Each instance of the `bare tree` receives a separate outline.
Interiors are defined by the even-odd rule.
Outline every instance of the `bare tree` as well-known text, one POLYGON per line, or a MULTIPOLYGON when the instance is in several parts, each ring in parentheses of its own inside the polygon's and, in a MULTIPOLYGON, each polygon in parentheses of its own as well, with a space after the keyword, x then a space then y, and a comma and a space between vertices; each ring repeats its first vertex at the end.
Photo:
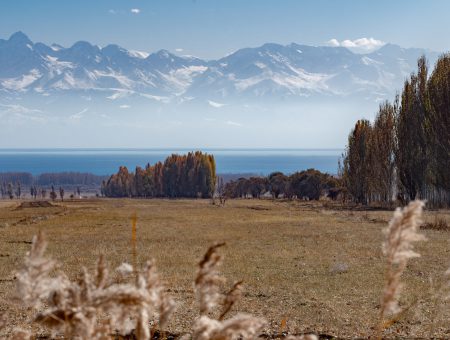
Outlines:
POLYGON ((222 177, 219 177, 217 183, 217 190, 216 188, 217 197, 219 198, 219 202, 221 206, 224 206, 227 198, 226 193, 224 182, 222 177))
POLYGON ((7 192, 8 195, 11 200, 14 198, 13 191, 13 187, 12 183, 8 183, 7 192))
POLYGON ((54 186, 51 187, 50 197, 52 201, 56 200, 57 196, 57 195, 54 189, 54 186))
POLYGON ((7 192, 7 187, 6 182, 3 182, 1 186, 1 195, 3 199, 6 196, 7 192))
POLYGON ((16 188, 15 192, 16 198, 20 199, 22 191, 21 193, 21 183, 19 182, 16 183, 16 188))

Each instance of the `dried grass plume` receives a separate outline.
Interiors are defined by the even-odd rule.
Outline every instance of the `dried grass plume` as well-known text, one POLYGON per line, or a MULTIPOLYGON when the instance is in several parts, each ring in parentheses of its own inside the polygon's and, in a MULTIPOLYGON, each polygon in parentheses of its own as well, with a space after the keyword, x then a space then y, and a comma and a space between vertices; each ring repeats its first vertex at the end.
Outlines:
POLYGON ((205 254, 202 260, 199 262, 197 274, 194 284, 200 308, 200 314, 202 315, 206 314, 216 307, 220 300, 221 296, 219 292, 220 288, 220 284, 224 282, 224 280, 219 274, 218 268, 221 263, 221 257, 218 251, 219 247, 224 247, 225 243, 219 243, 210 247, 205 254))
MULTIPOLYGON (((66 338, 89 339, 103 339, 108 338, 117 331, 123 335, 129 334, 135 328, 137 338, 146 340, 150 338, 149 323, 151 318, 159 320, 159 325, 164 327, 174 309, 174 301, 168 296, 152 262, 148 262, 138 276, 135 284, 127 283, 118 283, 111 279, 103 256, 99 258, 94 276, 91 276, 87 270, 83 268, 81 279, 75 282, 68 279, 66 275, 57 272, 52 275, 53 271, 56 267, 56 262, 50 259, 45 258, 44 254, 47 244, 41 233, 33 239, 31 250, 26 255, 23 268, 16 273, 17 281, 17 298, 30 307, 38 309, 38 313, 33 321, 45 326, 54 334, 63 334, 66 338)), ((122 264, 116 271, 128 273, 132 270, 131 266, 122 264)))
POLYGON ((386 277, 386 282, 381 303, 379 332, 378 336, 381 337, 381 332, 394 321, 401 311, 399 304, 399 298, 403 284, 401 282, 401 277, 407 265, 408 259, 419 257, 421 255, 414 251, 414 242, 426 240, 425 236, 417 232, 421 222, 421 216, 424 202, 417 200, 411 202, 403 209, 397 208, 387 228, 383 230, 385 237, 383 244, 383 253, 386 257, 387 266, 386 277), (387 321, 385 320, 387 316, 392 317, 387 321))

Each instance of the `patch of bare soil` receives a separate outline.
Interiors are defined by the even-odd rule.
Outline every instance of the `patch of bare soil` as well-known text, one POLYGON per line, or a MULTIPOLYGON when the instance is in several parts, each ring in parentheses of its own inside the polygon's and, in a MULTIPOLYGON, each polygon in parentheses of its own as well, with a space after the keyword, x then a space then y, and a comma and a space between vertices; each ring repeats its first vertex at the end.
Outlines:
POLYGON ((261 206, 250 206, 246 208, 259 211, 266 211, 270 210, 269 208, 261 206))
POLYGON ((14 244, 32 244, 32 241, 26 241, 22 240, 20 241, 7 241, 7 243, 14 244))
POLYGON ((343 204, 343 203, 336 201, 327 201, 323 203, 323 208, 328 209, 330 209, 340 211, 362 211, 360 212, 372 211, 376 212, 377 211, 383 212, 384 211, 394 211, 394 208, 379 206, 369 206, 352 203, 348 202, 343 204))
POLYGON ((17 210, 31 208, 44 208, 53 207, 55 206, 48 201, 24 201, 15 209, 17 210))
POLYGON ((437 218, 432 222, 425 223, 419 227, 422 229, 436 230, 443 231, 450 231, 450 227, 445 219, 441 218, 437 218))

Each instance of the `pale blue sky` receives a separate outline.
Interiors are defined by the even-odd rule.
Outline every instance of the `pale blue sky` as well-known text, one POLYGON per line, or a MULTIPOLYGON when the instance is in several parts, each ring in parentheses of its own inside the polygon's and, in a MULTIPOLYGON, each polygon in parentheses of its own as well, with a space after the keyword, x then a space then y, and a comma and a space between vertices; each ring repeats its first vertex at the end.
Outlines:
POLYGON ((273 42, 285 44, 292 42, 316 45, 321 45, 334 38, 340 41, 367 38, 398 44, 405 47, 423 47, 438 51, 450 50, 450 27, 448 20, 450 1, 446 0, 241 0, 82 0, 71 1, 51 0, 1 0, 0 5, 0 38, 7 38, 14 32, 20 30, 27 34, 32 40, 69 46, 79 40, 86 40, 102 46, 111 43, 116 43, 126 48, 152 52, 163 48, 179 54, 188 54, 206 58, 216 58, 243 47, 260 45, 266 42, 273 42))
MULTIPOLYGON (((344 46, 359 52, 367 52, 386 43, 393 43, 405 47, 419 47, 441 52, 450 51, 450 0, 0 0, 0 39, 7 39, 15 31, 23 31, 33 42, 56 43, 69 47, 81 39, 102 46, 114 43, 128 49, 149 52, 165 49, 180 55, 192 55, 207 59, 217 59, 243 47, 256 47, 268 42, 286 44, 293 42, 300 44, 344 46)), ((93 103, 82 97, 51 106, 53 96, 48 97, 49 105, 18 97, 12 102, 5 96, 0 99, 3 103, 3 112, 10 120, 8 124, 3 116, 0 143, 1 147, 47 147, 56 145, 63 147, 259 147, 341 148, 345 146, 348 133, 358 118, 373 118, 379 102, 357 98, 319 102, 266 106, 233 106, 224 99, 222 107, 211 107, 207 101, 180 107, 140 101, 134 96, 132 102, 105 100, 93 103), (22 131, 21 138, 17 138, 18 127, 22 131), (19 111, 11 114, 12 107, 19 111)))

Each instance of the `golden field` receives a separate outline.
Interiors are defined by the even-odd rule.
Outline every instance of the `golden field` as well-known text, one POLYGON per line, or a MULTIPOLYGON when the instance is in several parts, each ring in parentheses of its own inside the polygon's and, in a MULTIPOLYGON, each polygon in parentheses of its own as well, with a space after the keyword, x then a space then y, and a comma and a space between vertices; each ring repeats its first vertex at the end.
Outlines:
MULTIPOLYGON (((46 234, 49 244, 48 254, 60 262, 62 270, 76 279, 83 265, 93 270, 99 255, 104 254, 112 269, 124 262, 134 264, 131 221, 133 214, 137 215, 137 262, 142 265, 146 259, 154 258, 170 293, 178 303, 177 311, 169 327, 173 334, 185 333, 198 313, 193 288, 196 266, 208 246, 218 241, 228 244, 220 251, 224 257, 222 271, 227 280, 224 291, 237 280, 244 279, 244 295, 234 310, 261 316, 269 321, 268 333, 275 334, 281 330, 296 333, 312 332, 340 337, 368 337, 373 334, 377 322, 385 268, 381 247, 383 237, 382 232, 392 215, 392 211, 368 211, 343 208, 339 203, 321 202, 257 200, 229 200, 224 207, 213 206, 209 200, 119 199, 91 199, 57 202, 49 207, 31 207, 18 201, 0 201, 0 292, 1 310, 7 311, 12 321, 9 326, 24 325, 30 313, 10 301, 14 285, 14 270, 20 267, 33 235, 42 230, 46 234)), ((444 274, 450 263, 450 230, 423 229, 428 241, 418 243, 416 249, 423 257, 410 261, 403 279, 405 286, 401 301, 402 307, 414 303, 401 320, 385 332, 386 336, 430 337, 450 337, 450 306, 440 297, 435 297, 436 287, 447 278, 444 274)), ((450 211, 425 211, 424 221, 432 223, 438 218, 450 223, 450 211)))

